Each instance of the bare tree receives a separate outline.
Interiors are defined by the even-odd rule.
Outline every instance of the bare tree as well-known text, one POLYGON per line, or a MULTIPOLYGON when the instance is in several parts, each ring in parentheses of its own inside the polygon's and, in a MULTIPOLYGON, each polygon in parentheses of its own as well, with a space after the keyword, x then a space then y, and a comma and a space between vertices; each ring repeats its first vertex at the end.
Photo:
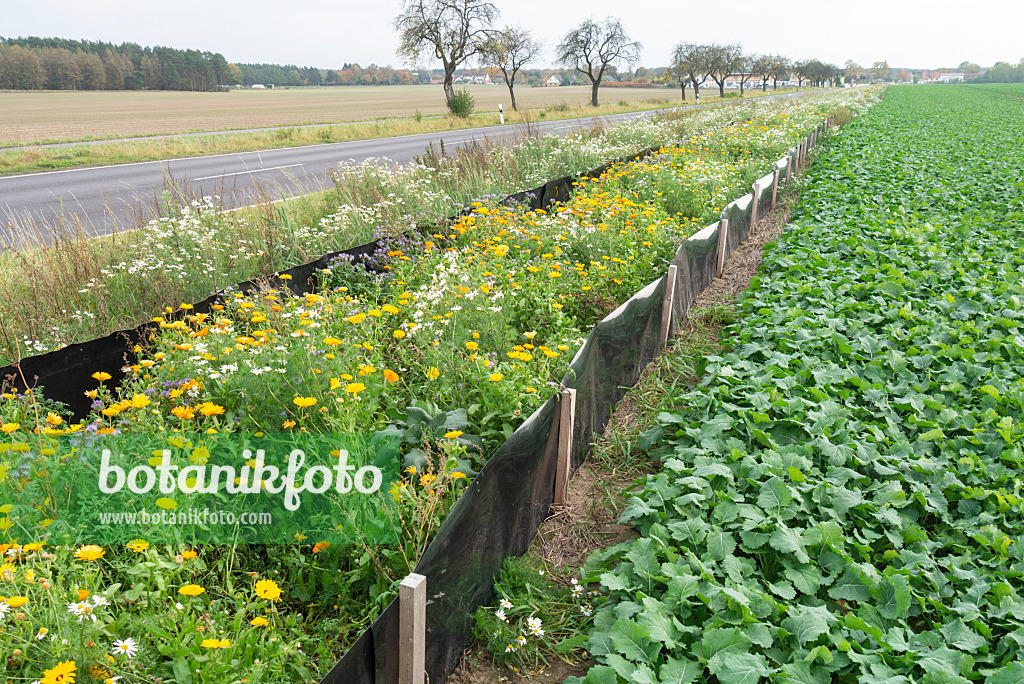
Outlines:
POLYGON ((745 84, 759 73, 755 70, 763 58, 757 55, 753 55, 741 54, 736 62, 736 71, 740 78, 739 84, 740 86, 740 96, 743 97, 745 84))
POLYGON ((713 81, 717 84, 720 90, 720 96, 724 98, 725 82, 728 76, 737 70, 738 61, 742 56, 742 47, 738 44, 723 45, 714 44, 707 46, 706 56, 708 72, 713 81))
POLYGON ((773 81, 773 89, 777 89, 779 80, 789 80, 793 67, 792 63, 787 57, 781 56, 775 56, 772 58, 771 71, 771 77, 773 81))
POLYGON ((630 40, 619 19, 609 18, 602 22, 597 22, 588 19, 566 34, 556 49, 558 63, 586 75, 592 83, 592 106, 598 107, 598 89, 608 67, 620 62, 631 64, 638 61, 642 50, 642 43, 630 40))
POLYGON ((685 102, 685 92, 687 81, 693 86, 697 103, 699 104, 699 87, 708 79, 708 70, 706 64, 706 46, 692 43, 681 43, 674 48, 671 69, 679 80, 682 93, 682 98, 685 102))
POLYGON ((814 70, 813 60, 804 59, 793 63, 793 72, 798 76, 798 87, 802 88, 804 80, 809 80, 814 70))
POLYGON ((750 67, 750 74, 759 78, 761 82, 762 91, 767 89, 767 84, 771 77, 772 68, 775 57, 771 55, 758 55, 753 58, 750 67))
POLYGON ((542 44, 537 40, 525 29, 510 26, 492 34, 483 43, 481 47, 482 63, 500 68, 509 91, 513 110, 517 110, 517 106, 514 91, 514 82, 517 74, 524 65, 536 59, 542 50, 542 44))
POLYGON ((457 67, 478 53, 482 43, 488 36, 488 29, 498 17, 499 11, 492 3, 481 0, 407 0, 400 14, 394 21, 394 26, 400 33, 401 41, 397 53, 413 66, 424 56, 429 55, 441 61, 444 69, 443 85, 447 103, 454 97, 453 76, 457 67))

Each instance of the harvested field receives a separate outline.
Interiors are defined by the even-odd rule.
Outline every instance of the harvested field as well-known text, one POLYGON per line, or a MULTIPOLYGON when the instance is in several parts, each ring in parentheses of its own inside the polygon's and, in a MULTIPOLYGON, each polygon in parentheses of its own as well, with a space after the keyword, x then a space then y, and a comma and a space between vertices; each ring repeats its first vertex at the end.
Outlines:
MULTIPOLYGON (((417 110, 425 116, 444 114, 446 105, 440 85, 301 88, 265 90, 242 89, 223 92, 121 91, 0 91, 0 144, 93 139, 99 138, 343 122, 414 116, 417 110)), ((589 104, 590 88, 585 86, 519 88, 515 91, 521 108, 540 108, 565 104, 571 107, 589 104)), ((601 89, 601 103, 631 102, 671 98, 678 102, 678 91, 661 88, 606 88, 601 89)), ((468 87, 476 102, 476 111, 496 111, 499 103, 510 109, 508 90, 502 85, 476 85, 468 87)))

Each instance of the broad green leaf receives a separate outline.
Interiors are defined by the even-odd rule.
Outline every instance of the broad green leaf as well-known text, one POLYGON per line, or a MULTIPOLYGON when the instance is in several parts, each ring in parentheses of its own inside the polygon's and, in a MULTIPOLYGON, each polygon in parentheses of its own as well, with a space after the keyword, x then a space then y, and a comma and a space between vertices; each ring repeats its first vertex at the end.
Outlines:
POLYGON ((652 643, 647 629, 631 620, 625 619, 619 619, 615 623, 611 633, 611 639, 615 650, 627 659, 640 663, 651 663, 661 648, 660 644, 652 643))
POLYGON ((985 681, 985 684, 1024 684, 1024 663, 1017 661, 1005 666, 988 676, 985 681))
POLYGON ((802 563, 807 563, 811 560, 806 552, 801 531, 788 528, 781 524, 772 534, 769 542, 772 548, 783 553, 794 554, 798 561, 802 563))
POLYGON ((976 633, 967 626, 962 619, 959 618, 944 625, 940 630, 945 640, 948 645, 971 653, 975 652, 987 644, 986 639, 976 633))
POLYGON ((693 652, 706 663, 716 655, 727 650, 747 651, 752 643, 738 628, 718 628, 707 630, 699 643, 694 647, 693 652))
POLYGON ((669 657, 664 665, 662 665, 659 674, 659 684, 688 684, 693 681, 704 672, 704 666, 696 662, 684 658, 680 659, 669 657))
POLYGON ((896 619, 904 616, 911 603, 911 594, 908 581, 902 575, 894 575, 889 578, 883 578, 877 589, 872 592, 876 596, 878 612, 889 619, 896 619))
POLYGON ((721 684, 755 684, 771 673, 764 656, 757 654, 730 652, 726 652, 715 657, 709 665, 711 672, 717 676, 721 684))
POLYGON ((787 485, 779 477, 774 477, 762 484, 757 503, 759 507, 769 513, 776 513, 785 508, 791 503, 793 498, 792 493, 787 485))

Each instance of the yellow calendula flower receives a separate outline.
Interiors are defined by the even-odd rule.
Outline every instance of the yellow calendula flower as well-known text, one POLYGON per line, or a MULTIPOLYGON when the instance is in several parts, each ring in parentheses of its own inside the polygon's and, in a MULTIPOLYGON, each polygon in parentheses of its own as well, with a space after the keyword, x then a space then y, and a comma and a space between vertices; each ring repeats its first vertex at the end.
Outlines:
POLYGON ((459 430, 452 430, 444 434, 444 437, 450 439, 456 439, 464 433, 459 430))
POLYGON ((264 627, 269 625, 268 621, 265 617, 259 616, 250 621, 251 626, 264 627))
POLYGON ((439 369, 435 367, 431 366, 426 373, 427 377, 430 379, 435 379, 439 377, 440 373, 439 369))
POLYGON ((104 382, 111 379, 113 377, 109 373, 103 372, 97 372, 90 376, 100 382, 104 382))
POLYGON ((149 543, 144 540, 140 539, 136 539, 131 541, 126 545, 128 549, 136 553, 141 553, 150 547, 149 543))
POLYGON ((312 406, 317 403, 317 399, 312 397, 297 397, 293 399, 293 404, 301 408, 307 408, 312 406))
POLYGON ((479 348, 479 344, 476 342, 472 341, 468 341, 465 345, 467 349, 471 351, 475 351, 479 348))
POLYGON ((75 557, 81 560, 90 561, 96 561, 105 555, 105 551, 101 546, 95 545, 85 545, 76 550, 75 557))
POLYGON ((209 639, 206 639, 201 642, 201 646, 205 648, 215 649, 220 648, 226 648, 230 647, 230 641, 226 639, 218 639, 213 638, 209 639))
POLYGON ((366 389, 366 386, 362 383, 355 382, 347 384, 345 391, 355 396, 366 389))
POLYGON ((500 373, 494 373, 490 374, 488 379, 492 382, 499 382, 504 379, 504 375, 500 373))
POLYGON ((52 668, 45 670, 43 676, 40 680, 41 684, 73 684, 75 680, 77 666, 75 661, 62 661, 52 668))
POLYGON ((282 592, 277 583, 272 580, 265 579, 259 581, 255 584, 254 591, 259 597, 273 601, 277 601, 280 600, 282 592))
POLYGON ((404 338, 406 335, 405 331, 404 331, 400 329, 396 329, 393 333, 393 337, 399 339, 404 338))
POLYGON ((10 434, 14 432, 19 429, 20 425, 19 423, 4 423, 0 425, 0 431, 6 434, 10 434))
POLYGON ((205 588, 194 584, 190 584, 180 587, 177 593, 187 596, 194 597, 200 595, 205 592, 205 588))

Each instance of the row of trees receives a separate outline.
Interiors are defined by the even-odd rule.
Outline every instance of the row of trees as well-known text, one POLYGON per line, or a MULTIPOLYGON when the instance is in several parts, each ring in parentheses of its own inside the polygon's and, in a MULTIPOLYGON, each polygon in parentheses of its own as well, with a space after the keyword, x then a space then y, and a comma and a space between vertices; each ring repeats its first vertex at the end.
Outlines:
POLYGON ((233 82, 234 77, 229 64, 221 54, 161 47, 150 48, 131 43, 116 45, 111 43, 30 37, 13 39, 0 39, 0 89, 152 89, 177 90, 213 90, 218 86, 233 82))
POLYGON ((731 75, 736 75, 741 96, 748 82, 760 81, 764 89, 770 80, 776 88, 779 81, 787 81, 795 74, 801 87, 806 82, 812 85, 835 85, 844 73, 839 67, 813 59, 793 62, 789 58, 779 55, 744 54, 741 44, 713 44, 681 43, 674 48, 671 63, 671 71, 681 89, 682 99, 686 100, 686 89, 688 85, 692 86, 699 101, 699 87, 710 79, 719 87, 720 95, 724 97, 726 82, 731 75))
MULTIPOLYGON (((500 12, 494 4, 485 0, 406 0, 402 10, 393 23, 400 36, 399 55, 413 65, 425 58, 437 59, 443 66, 442 86, 450 108, 454 95, 454 74, 461 65, 475 61, 500 71, 509 90, 512 107, 516 109, 514 86, 525 65, 538 59, 544 46, 526 30, 518 26, 494 27, 500 12)), ((602 22, 587 20, 567 33, 556 48, 558 64, 585 76, 592 85, 592 105, 598 105, 598 88, 613 66, 623 63, 634 64, 639 58, 643 45, 630 39, 619 20, 610 18, 602 22)))
MULTIPOLYGON (((443 87, 449 105, 454 95, 454 73, 461 64, 474 60, 499 69, 509 90, 513 108, 516 108, 514 82, 524 66, 539 57, 542 47, 527 30, 514 26, 494 28, 499 12, 495 5, 485 0, 407 0, 394 25, 401 38, 399 55, 413 64, 426 57, 440 60, 444 69, 443 87)), ((699 87, 711 78, 724 96, 726 78, 738 73, 741 96, 747 81, 758 77, 766 86, 768 81, 789 80, 791 73, 797 76, 800 84, 835 84, 844 73, 839 67, 816 60, 791 61, 783 56, 745 54, 740 45, 682 43, 674 49, 670 71, 681 88, 684 101, 687 85, 691 85, 699 97, 699 87)), ((556 63, 586 77, 592 87, 591 105, 597 107, 599 86, 620 64, 634 65, 639 59, 643 45, 629 37, 620 20, 609 18, 601 22, 586 20, 565 34, 556 48, 556 63)))
POLYGON ((1024 57, 1015 65, 1002 61, 997 63, 986 71, 985 74, 977 78, 972 79, 970 83, 1020 83, 1024 82, 1024 57))

